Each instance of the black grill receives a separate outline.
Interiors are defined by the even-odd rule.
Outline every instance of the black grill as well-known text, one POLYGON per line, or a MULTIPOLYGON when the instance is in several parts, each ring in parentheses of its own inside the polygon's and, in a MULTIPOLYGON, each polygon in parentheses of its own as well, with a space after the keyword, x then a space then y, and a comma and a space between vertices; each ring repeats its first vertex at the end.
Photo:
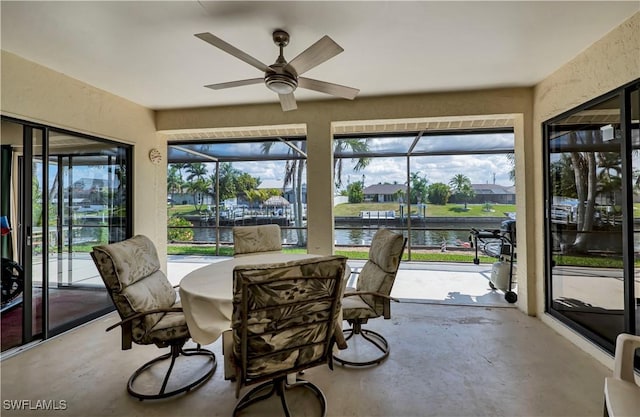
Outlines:
POLYGON ((516 241, 516 221, 511 219, 501 222, 500 230, 503 235, 509 239, 511 243, 515 245, 516 241))

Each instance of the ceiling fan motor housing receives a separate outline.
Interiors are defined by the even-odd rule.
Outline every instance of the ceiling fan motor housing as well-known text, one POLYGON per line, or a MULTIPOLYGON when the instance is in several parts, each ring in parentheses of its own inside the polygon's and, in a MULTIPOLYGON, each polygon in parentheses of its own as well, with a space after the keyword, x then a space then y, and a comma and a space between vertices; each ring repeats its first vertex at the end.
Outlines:
POLYGON ((265 85, 271 90, 279 94, 291 94, 298 86, 297 74, 293 73, 284 68, 286 64, 279 64, 277 63, 268 67, 274 72, 267 72, 265 75, 265 85))

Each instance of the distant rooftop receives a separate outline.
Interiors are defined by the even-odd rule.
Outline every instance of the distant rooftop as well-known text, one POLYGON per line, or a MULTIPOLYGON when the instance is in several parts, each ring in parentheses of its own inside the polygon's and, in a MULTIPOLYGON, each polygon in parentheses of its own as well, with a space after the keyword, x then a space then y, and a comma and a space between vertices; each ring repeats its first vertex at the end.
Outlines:
POLYGON ((392 195, 400 191, 406 192, 407 186, 402 184, 374 184, 376 185, 367 186, 363 191, 364 195, 375 194, 388 195, 392 195))
POLYGON ((515 194, 515 186, 504 186, 496 184, 471 184, 471 186, 477 195, 478 194, 515 194))

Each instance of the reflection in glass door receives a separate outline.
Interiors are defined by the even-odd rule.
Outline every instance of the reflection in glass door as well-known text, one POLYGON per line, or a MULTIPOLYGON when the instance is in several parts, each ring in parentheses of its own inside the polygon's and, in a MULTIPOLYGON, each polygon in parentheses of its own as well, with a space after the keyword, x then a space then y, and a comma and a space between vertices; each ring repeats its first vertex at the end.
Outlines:
POLYGON ((131 147, 11 119, 2 118, 2 164, 3 180, 1 214, 11 226, 11 232, 2 237, 2 257, 16 263, 23 271, 21 294, 11 305, 4 303, 9 275, 4 270, 2 283, 3 307, 1 315, 2 351, 39 339, 46 339, 113 310, 113 305, 89 255, 92 246, 121 240, 131 236, 130 205, 130 180, 127 175, 131 162, 131 147), (10 188, 5 185, 5 177, 9 177, 10 188))
POLYGON ((50 135, 49 156, 49 222, 48 239, 49 261, 49 327, 52 331, 63 330, 91 316, 97 316, 112 308, 112 303, 101 279, 96 273, 89 252, 93 246, 123 239, 127 233, 127 210, 126 153, 124 148, 71 134, 52 131, 50 135))
POLYGON ((604 340, 611 341, 624 329, 624 296, 622 250, 622 168, 619 94, 603 102, 568 117, 549 124, 549 173, 551 246, 553 263, 551 271, 551 307, 565 317, 589 330, 604 340))
POLYGON ((636 81, 544 123, 545 135, 546 191, 546 301, 547 311, 612 353, 617 335, 623 332, 638 333, 638 310, 640 282, 634 261, 640 252, 640 151, 638 86, 640 82, 636 81))

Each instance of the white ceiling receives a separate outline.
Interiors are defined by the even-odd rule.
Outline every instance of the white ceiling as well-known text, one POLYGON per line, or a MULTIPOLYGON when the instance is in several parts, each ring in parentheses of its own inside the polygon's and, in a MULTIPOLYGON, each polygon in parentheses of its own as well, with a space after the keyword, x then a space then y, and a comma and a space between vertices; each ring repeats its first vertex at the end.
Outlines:
MULTIPOLYGON (((275 61, 278 51, 271 38, 274 28, 290 32, 291 40, 284 57, 290 60, 324 35, 328 35, 344 48, 344 52, 306 73, 307 77, 360 88, 360 97, 395 94, 535 85, 640 9, 640 1, 535 2, 505 1, 490 2, 468 1, 431 2, 359 1, 353 2, 299 1, 279 2, 159 1, 12 2, 2 0, 1 5, 1 48, 149 108, 159 109, 252 103, 277 102, 277 96, 261 84, 216 91, 202 87, 208 84, 260 77, 261 73, 255 68, 194 37, 194 33, 211 32, 268 65, 275 61)), ((332 98, 321 93, 299 89, 295 93, 299 101, 332 98)))

